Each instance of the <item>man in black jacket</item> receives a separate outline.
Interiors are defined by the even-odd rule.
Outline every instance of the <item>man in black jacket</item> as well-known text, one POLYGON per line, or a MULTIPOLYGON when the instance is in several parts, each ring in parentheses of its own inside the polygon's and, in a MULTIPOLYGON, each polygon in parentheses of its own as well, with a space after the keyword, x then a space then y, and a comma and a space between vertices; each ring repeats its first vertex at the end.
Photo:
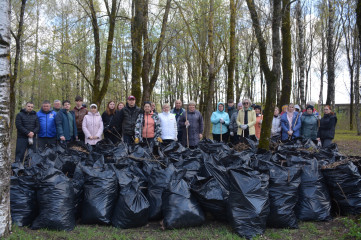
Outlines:
POLYGON ((134 96, 129 96, 127 100, 127 103, 125 107, 119 111, 117 111, 115 116, 112 121, 110 125, 111 129, 115 128, 118 132, 122 134, 123 140, 125 143, 130 144, 134 142, 135 128, 136 121, 141 110, 140 108, 136 106, 136 100, 134 96))
POLYGON ((17 130, 17 135, 16 152, 15 161, 23 161, 26 150, 30 148, 34 151, 36 151, 36 135, 39 131, 39 123, 37 115, 33 109, 35 105, 31 102, 27 102, 25 109, 23 109, 17 114, 15 122, 17 130))

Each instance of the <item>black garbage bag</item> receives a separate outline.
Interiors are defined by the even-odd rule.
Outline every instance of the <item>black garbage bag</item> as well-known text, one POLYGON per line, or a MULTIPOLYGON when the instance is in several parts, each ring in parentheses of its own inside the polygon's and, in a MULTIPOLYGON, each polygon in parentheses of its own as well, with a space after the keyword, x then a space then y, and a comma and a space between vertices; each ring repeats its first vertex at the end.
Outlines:
POLYGON ((332 199, 336 201, 337 205, 335 210, 337 214, 346 215, 356 215, 361 213, 361 176, 356 166, 350 161, 347 162, 330 168, 329 169, 327 164, 324 168, 323 166, 322 172, 326 180, 327 185, 332 199))
POLYGON ((194 176, 198 174, 201 168, 201 163, 203 163, 205 153, 199 149, 193 149, 195 150, 191 150, 184 152, 183 151, 182 157, 179 161, 174 163, 174 166, 179 169, 186 169, 187 171, 185 176, 184 176, 187 181, 191 181, 192 180, 194 176))
POLYGON ((46 158, 52 161, 55 161, 56 157, 57 159, 57 154, 54 148, 50 148, 46 147, 45 149, 39 150, 39 148, 37 152, 40 153, 38 154, 44 158, 46 158))
POLYGON ((210 157, 205 160, 204 161, 204 169, 202 172, 201 176, 206 178, 210 177, 214 177, 218 182, 223 189, 227 194, 228 196, 230 187, 229 186, 229 178, 227 170, 223 165, 217 163, 211 155, 210 157))
POLYGON ((297 166, 285 167, 279 166, 281 165, 271 164, 269 171, 270 176, 269 185, 270 211, 267 223, 267 226, 278 228, 298 228, 297 218, 294 210, 296 205, 298 201, 298 192, 299 186, 301 182, 301 168, 297 166))
POLYGON ((124 142, 123 144, 122 142, 118 144, 114 150, 113 148, 113 157, 116 163, 119 159, 123 159, 121 158, 128 156, 128 147, 124 142))
POLYGON ((297 218, 303 221, 323 221, 331 219, 331 205, 330 198, 326 184, 323 176, 319 168, 318 163, 316 159, 308 160, 308 164, 305 164, 302 169, 301 180, 299 191, 299 199, 295 209, 297 218))
POLYGON ((238 170, 229 170, 231 190, 227 205, 228 213, 232 226, 236 233, 242 237, 251 238, 259 234, 263 234, 266 228, 267 218, 270 211, 270 205, 268 196, 269 192, 268 193, 269 176, 247 168, 240 168, 238 170))
POLYGON ((149 202, 140 189, 140 185, 137 178, 133 178, 135 179, 126 186, 120 190, 119 195, 114 212, 112 218, 112 224, 114 227, 125 228, 123 229, 139 227, 146 225, 148 221, 149 213, 149 202))
POLYGON ((210 177, 206 178, 198 177, 198 181, 191 185, 191 190, 194 194, 201 206, 203 210, 207 211, 207 212, 211 213, 214 219, 221 221, 228 221, 226 213, 226 201, 228 198, 228 193, 214 177, 210 177))
POLYGON ((231 151, 230 147, 226 144, 222 142, 217 142, 210 139, 206 139, 201 141, 198 143, 199 148, 206 153, 210 154, 225 153, 229 152, 231 151))
POLYGON ((75 213, 76 219, 80 218, 81 216, 81 205, 83 201, 84 197, 84 193, 83 188, 85 180, 84 174, 83 174, 81 166, 81 163, 78 163, 73 174, 73 176, 71 180, 74 190, 75 200, 75 213))
POLYGON ((10 202, 12 222, 18 226, 22 227, 23 226, 30 226, 37 215, 37 207, 35 185, 34 179, 30 176, 24 175, 23 169, 21 172, 17 172, 16 176, 11 176, 10 183, 10 202))
POLYGON ((171 162, 175 163, 180 161, 184 158, 181 156, 189 150, 190 149, 185 148, 181 143, 175 141, 173 142, 172 142, 168 145, 164 146, 166 145, 161 144, 161 150, 163 154, 164 155, 168 157, 171 162))
POLYGON ((147 199, 148 199, 150 205, 149 212, 149 219, 152 220, 158 220, 162 218, 162 195, 164 191, 167 187, 173 174, 175 170, 174 166, 171 163, 166 169, 156 168, 154 168, 149 176, 148 183, 147 199))
POLYGON ((74 229, 75 225, 75 214, 74 210, 75 206, 75 197, 73 187, 71 181, 60 171, 47 164, 38 167, 41 169, 36 176, 37 182, 37 201, 39 209, 39 214, 34 221, 31 228, 34 229, 39 229, 44 228, 56 230, 63 230, 70 231, 74 229))
POLYGON ((84 187, 84 199, 82 205, 82 222, 86 224, 111 224, 111 216, 117 199, 118 193, 118 183, 116 175, 113 169, 107 165, 105 165, 101 168, 94 168, 86 166, 82 166, 82 170, 85 178, 84 187))
POLYGON ((71 155, 77 156, 82 159, 87 159, 90 152, 92 152, 92 146, 81 141, 73 141, 66 144, 66 152, 70 154, 71 155))
POLYGON ((175 171, 172 177, 167 189, 162 196, 163 200, 163 207, 162 209, 164 218, 163 223, 165 228, 170 229, 191 227, 201 225, 205 221, 205 217, 203 212, 199 204, 189 190, 189 186, 183 178, 186 174, 186 170, 175 171))
POLYGON ((229 154, 222 158, 218 160, 218 162, 225 166, 228 169, 236 169, 242 166, 243 165, 249 165, 251 161, 254 154, 255 154, 254 151, 249 149, 241 152, 234 151, 229 153, 229 154))
POLYGON ((75 169, 77 165, 81 160, 79 157, 72 155, 67 154, 63 154, 56 157, 54 164, 54 167, 59 170, 63 172, 64 174, 70 178, 72 178, 74 174, 75 169))

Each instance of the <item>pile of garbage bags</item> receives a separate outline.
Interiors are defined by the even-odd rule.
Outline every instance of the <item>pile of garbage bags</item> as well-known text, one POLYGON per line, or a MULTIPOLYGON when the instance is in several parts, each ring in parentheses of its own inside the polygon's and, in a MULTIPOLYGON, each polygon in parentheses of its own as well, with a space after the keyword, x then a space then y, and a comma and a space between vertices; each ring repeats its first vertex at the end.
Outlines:
POLYGON ((192 227, 204 224, 207 215, 219 221, 231 224, 235 232, 242 237, 250 238, 264 233, 266 227, 281 228, 298 228, 298 220, 307 221, 326 221, 337 215, 361 214, 361 176, 358 169, 358 162, 339 153, 335 143, 327 148, 318 149, 312 142, 295 141, 280 145, 275 151, 258 151, 255 143, 249 140, 249 148, 239 152, 227 145, 209 140, 202 140, 197 149, 187 149, 176 141, 167 145, 155 146, 128 145, 121 143, 116 146, 104 140, 93 147, 79 142, 59 145, 36 152, 29 152, 24 162, 12 164, 11 189, 11 213, 13 222, 19 226, 28 226, 33 229, 42 228, 71 231, 77 223, 111 225, 118 228, 132 228, 144 226, 150 221, 161 220, 164 228, 169 229, 192 227))

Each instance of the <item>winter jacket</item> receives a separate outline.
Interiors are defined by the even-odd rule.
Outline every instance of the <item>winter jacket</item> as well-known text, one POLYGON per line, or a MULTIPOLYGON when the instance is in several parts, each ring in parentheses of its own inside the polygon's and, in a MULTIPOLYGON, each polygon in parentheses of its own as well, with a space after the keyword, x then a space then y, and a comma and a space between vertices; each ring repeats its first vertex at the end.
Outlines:
POLYGON ((281 134, 281 129, 282 131, 281 124, 281 117, 279 114, 276 118, 276 116, 273 116, 272 125, 271 133, 271 137, 278 136, 282 135, 281 134))
POLYGON ((82 131, 84 132, 85 138, 85 143, 87 144, 94 145, 99 141, 102 139, 103 127, 103 122, 99 112, 94 113, 90 112, 88 112, 88 113, 84 118, 82 124, 82 131), (97 137, 96 139, 89 139, 90 136, 97 137))
POLYGON ((227 105, 227 112, 229 116, 229 119, 231 119, 232 115, 236 112, 238 112, 236 106, 235 108, 235 103, 232 107, 228 107, 227 105))
POLYGON ((187 144, 187 129, 185 125, 186 119, 186 117, 190 124, 188 128, 188 132, 189 146, 197 146, 200 140, 199 135, 203 133, 204 128, 203 119, 201 113, 196 110, 193 112, 188 111, 181 115, 179 121, 179 125, 182 130, 183 137, 182 138, 182 143, 185 147, 187 144))
POLYGON ((237 133, 238 129, 237 120, 238 112, 239 111, 235 112, 232 114, 229 126, 229 132, 237 133))
MULTIPOLYGON (((57 136, 59 140, 61 136, 64 136, 67 141, 70 141, 71 139, 69 122, 68 115, 66 109, 62 109, 57 113, 56 118, 57 136)), ((70 111, 70 115, 71 113, 73 117, 73 137, 75 138, 77 135, 77 130, 74 112, 72 111, 70 111)))
MULTIPOLYGON (((295 138, 300 137, 301 124, 301 120, 299 116, 298 112, 294 111, 293 113, 292 122, 292 129, 293 133, 292 138, 295 138)), ((289 136, 288 133, 288 132, 290 129, 289 123, 287 117, 287 113, 286 113, 281 116, 281 122, 282 134, 282 138, 281 136, 282 141, 287 140, 289 136)))
POLYGON ((139 114, 140 114, 141 110, 138 106, 130 107, 129 106, 127 102, 125 107, 119 111, 117 111, 110 125, 111 128, 115 127, 119 133, 124 135, 134 136, 135 132, 134 132, 137 119, 139 114))
POLYGON ((176 140, 177 138, 178 131, 177 126, 176 115, 169 112, 163 112, 158 115, 158 116, 160 120, 161 131, 162 131, 161 137, 164 141, 165 139, 176 140))
POLYGON ((84 117, 88 114, 88 110, 84 107, 83 106, 79 109, 76 107, 74 107, 73 111, 75 115, 76 124, 77 128, 77 130, 81 132, 82 130, 82 124, 84 117))
POLYGON ((116 112, 114 114, 108 115, 109 114, 105 111, 104 111, 101 116, 103 124, 103 128, 104 127, 103 131, 110 130, 110 124, 112 120, 115 116, 116 112))
POLYGON ((176 118, 178 131, 180 131, 181 130, 179 124, 180 115, 181 117, 184 112, 185 114, 185 110, 186 109, 182 108, 178 110, 175 108, 174 108, 169 112, 173 114, 174 114, 176 118))
MULTIPOLYGON (((255 134, 256 114, 254 110, 251 110, 250 107, 248 111, 247 109, 248 121, 248 123, 247 123, 249 131, 249 135, 255 135, 255 134)), ((243 125, 244 125, 245 110, 243 109, 241 109, 238 113, 236 123, 237 121, 238 128, 237 135, 243 136, 242 135, 242 133, 243 129, 238 126, 243 125)))
POLYGON ((262 120, 263 122, 263 115, 260 114, 258 117, 256 114, 256 118, 255 131, 255 135, 257 139, 260 139, 261 129, 261 125, 263 125, 259 122, 262 120))
POLYGON ((227 126, 229 125, 230 121, 230 119, 228 114, 223 108, 223 111, 222 112, 218 110, 219 105, 222 104, 224 107, 224 104, 220 102, 220 103, 217 104, 217 111, 213 112, 211 116, 211 123, 213 124, 212 131, 213 134, 221 134, 221 126, 222 124, 222 134, 224 134, 228 132, 228 130, 227 126), (222 117, 225 122, 221 124, 220 122, 220 120, 222 117))
MULTIPOLYGON (((148 128, 148 125, 145 117, 145 113, 140 113, 136 121, 135 128, 135 138, 139 138, 140 142, 141 140, 142 142, 143 138, 148 138, 150 137, 144 136, 142 136, 143 130, 143 128, 148 128)), ((161 137, 162 129, 161 131, 160 121, 157 113, 150 112, 152 113, 149 114, 154 121, 154 126, 153 124, 154 129, 150 129, 150 131, 154 132, 154 140, 156 141, 158 137, 161 137)))
POLYGON ((51 111, 45 112, 42 110, 41 110, 37 112, 40 128, 39 132, 38 137, 43 138, 53 138, 57 137, 56 124, 55 119, 57 114, 55 111, 51 111))
POLYGON ((335 114, 324 114, 323 118, 320 121, 320 127, 318 131, 317 137, 321 139, 333 139, 335 134, 335 129, 337 122, 337 118, 335 114))
POLYGON ((39 123, 37 115, 35 111, 28 112, 24 109, 22 109, 16 116, 15 124, 17 129, 17 137, 28 138, 28 133, 32 132, 36 135, 39 131, 39 123))
POLYGON ((318 121, 317 117, 313 114, 309 114, 306 112, 304 112, 301 117, 301 136, 305 139, 309 139, 316 140, 317 136, 318 128, 318 121))

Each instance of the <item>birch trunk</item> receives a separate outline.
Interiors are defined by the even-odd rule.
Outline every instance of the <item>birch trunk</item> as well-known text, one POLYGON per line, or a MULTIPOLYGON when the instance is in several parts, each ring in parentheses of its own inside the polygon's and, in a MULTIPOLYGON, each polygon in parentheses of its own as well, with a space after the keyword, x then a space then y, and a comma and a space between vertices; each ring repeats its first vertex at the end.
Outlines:
POLYGON ((333 4, 332 0, 328 0, 328 21, 327 42, 327 73, 328 81, 327 96, 326 105, 330 105, 332 109, 334 109, 335 99, 335 65, 334 38, 334 13, 333 4))

